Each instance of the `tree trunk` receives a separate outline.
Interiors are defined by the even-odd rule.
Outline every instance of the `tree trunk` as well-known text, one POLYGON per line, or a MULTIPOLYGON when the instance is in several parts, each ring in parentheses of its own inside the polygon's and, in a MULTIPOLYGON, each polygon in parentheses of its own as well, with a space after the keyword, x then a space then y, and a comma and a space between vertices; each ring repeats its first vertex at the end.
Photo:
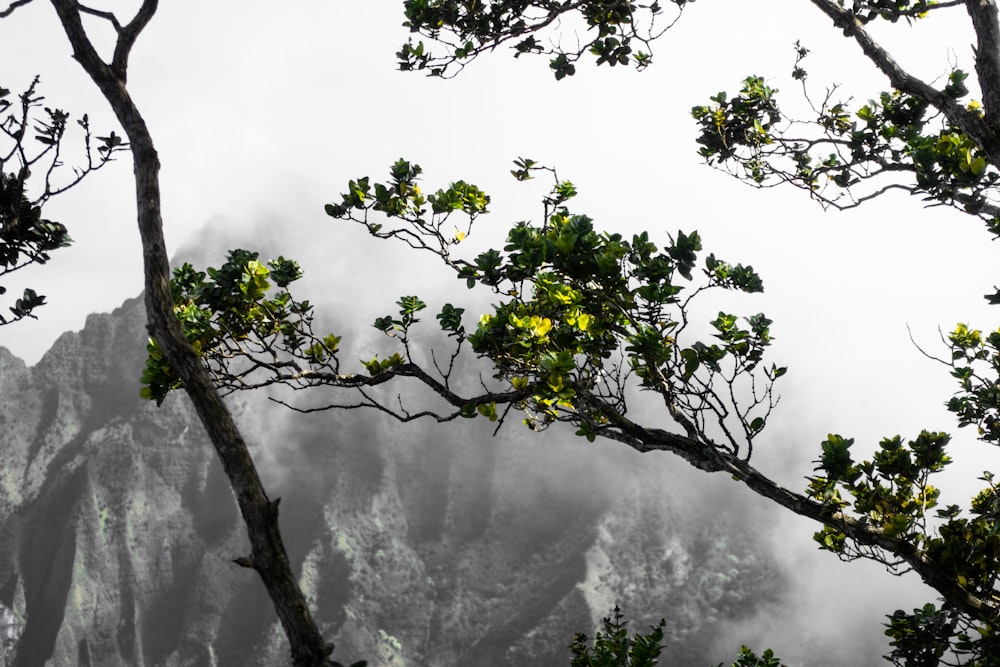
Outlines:
POLYGON ((138 224, 142 242, 145 274, 145 301, 150 335, 156 340, 172 368, 177 371, 221 461, 235 495, 250 538, 251 556, 234 561, 243 566, 255 569, 266 586, 291 647, 292 663, 298 667, 329 666, 333 645, 324 643, 289 563, 278 526, 278 499, 270 500, 264 489, 245 441, 197 355, 187 341, 173 312, 169 262, 163 236, 159 183, 159 159, 149 131, 126 86, 126 72, 129 51, 136 38, 155 12, 157 0, 145 0, 134 20, 120 30, 113 61, 110 66, 100 58, 83 28, 77 3, 72 0, 51 0, 74 50, 74 56, 101 91, 115 113, 129 140, 134 162, 138 224))

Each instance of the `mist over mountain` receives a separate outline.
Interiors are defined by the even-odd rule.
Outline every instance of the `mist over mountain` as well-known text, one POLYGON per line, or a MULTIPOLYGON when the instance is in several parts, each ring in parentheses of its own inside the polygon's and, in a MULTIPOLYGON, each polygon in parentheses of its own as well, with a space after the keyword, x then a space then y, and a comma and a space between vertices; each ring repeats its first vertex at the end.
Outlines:
MULTIPOLYGON (((666 615, 674 664, 706 664, 720 625, 751 617, 761 604, 781 598, 781 572, 734 517, 692 511, 670 493, 669 478, 652 466, 630 466, 611 450, 554 437, 528 437, 514 429, 494 439, 478 422, 446 427, 390 424, 370 413, 294 414, 257 396, 235 396, 233 407, 253 444, 272 495, 283 497, 281 522, 289 551, 324 630, 338 644, 337 655, 380 665, 563 665, 573 631, 591 631, 617 602, 640 628, 666 615)), ((22 622, 16 648, 5 655, 9 665, 281 665, 287 650, 263 588, 251 573, 229 562, 249 549, 231 491, 185 396, 173 396, 160 408, 137 397, 145 342, 141 301, 136 298, 110 314, 91 316, 82 332, 64 334, 37 366, 30 368, 0 349, 0 421, 7 439, 0 453, 0 604, 22 622)))
MULTIPOLYGON (((784 544, 773 535, 774 513, 727 479, 692 471, 666 453, 639 454, 613 443, 589 443, 565 430, 534 434, 511 421, 495 438, 486 420, 400 424, 368 410, 299 414, 249 392, 228 399, 253 451, 270 496, 282 498, 280 523, 290 558, 321 626, 342 661, 366 659, 372 667, 548 667, 568 664, 568 645, 576 631, 591 634, 617 603, 637 630, 667 618, 667 665, 703 667, 734 659, 740 645, 773 646, 788 664, 843 666, 876 661, 882 649, 869 635, 842 642, 865 619, 828 624, 823 633, 806 634, 811 615, 831 609, 824 600, 799 599, 788 583, 812 576, 791 570, 784 544)), ((139 378, 145 359, 145 313, 138 297, 109 314, 91 315, 82 331, 64 334, 33 368, 0 348, 0 532, 0 667, 287 665, 287 646, 269 599, 255 574, 230 562, 250 549, 228 482, 186 396, 175 391, 160 408, 139 398, 139 378)), ((341 285, 362 282, 364 269, 331 263, 321 247, 294 253, 308 273, 322 266, 323 277, 302 289, 337 317, 321 324, 344 336, 345 359, 364 354, 374 331, 357 323, 359 311, 392 304, 380 294, 363 301, 341 285)), ((287 254, 287 232, 278 224, 243 231, 254 243, 233 241, 233 230, 220 218, 181 254, 199 266, 222 260, 208 250, 243 245, 287 254)), ((410 287, 407 274, 369 277, 383 293, 410 287)))

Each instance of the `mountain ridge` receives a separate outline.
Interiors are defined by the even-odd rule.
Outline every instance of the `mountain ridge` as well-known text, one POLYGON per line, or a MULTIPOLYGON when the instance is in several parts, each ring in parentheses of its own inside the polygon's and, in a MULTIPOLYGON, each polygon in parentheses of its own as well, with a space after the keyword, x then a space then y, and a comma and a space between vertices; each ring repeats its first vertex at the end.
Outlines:
MULTIPOLYGON (((634 465, 628 454, 554 434, 535 439, 514 428, 493 439, 477 420, 457 425, 403 425, 361 412, 294 415, 254 394, 229 397, 273 497, 282 497, 281 524, 290 556, 325 636, 336 642, 339 659, 367 659, 372 667, 408 665, 432 667, 566 664, 573 631, 590 632, 610 608, 594 608, 598 601, 620 603, 639 628, 667 615, 672 664, 708 664, 721 623, 750 616, 781 597, 781 575, 741 519, 684 503, 667 491, 669 466, 634 465), (697 546, 707 540, 726 553, 705 553, 695 568, 697 546)), ((89 316, 83 330, 62 335, 36 365, 30 367, 0 348, 0 424, 7 436, 0 468, 0 605, 26 619, 14 650, 5 652, 0 665, 31 667, 38 665, 284 665, 288 651, 263 588, 251 573, 229 562, 249 549, 228 483, 185 396, 173 394, 160 409, 138 397, 146 338, 141 298, 108 313, 89 316)))

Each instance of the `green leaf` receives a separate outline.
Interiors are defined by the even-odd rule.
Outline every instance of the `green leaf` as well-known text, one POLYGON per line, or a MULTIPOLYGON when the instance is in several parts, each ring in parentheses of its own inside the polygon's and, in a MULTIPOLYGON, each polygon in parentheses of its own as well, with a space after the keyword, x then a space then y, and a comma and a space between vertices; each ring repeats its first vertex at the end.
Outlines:
POLYGON ((684 362, 684 370, 683 379, 686 381, 690 379, 697 370, 700 364, 700 360, 698 352, 692 348, 689 348, 681 350, 681 356, 684 362))
POLYGON ((496 402, 492 402, 487 404, 479 404, 476 408, 479 414, 488 417, 489 421, 493 422, 497 421, 498 417, 496 411, 496 402))

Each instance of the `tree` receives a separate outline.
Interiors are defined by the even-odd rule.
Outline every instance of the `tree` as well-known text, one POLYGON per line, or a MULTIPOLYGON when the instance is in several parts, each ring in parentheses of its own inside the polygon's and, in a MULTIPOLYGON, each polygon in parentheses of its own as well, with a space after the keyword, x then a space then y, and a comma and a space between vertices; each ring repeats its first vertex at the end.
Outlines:
MULTIPOLYGON (((597 630, 591 643, 585 633, 576 633, 570 647, 571 658, 570 667, 654 667, 665 648, 663 641, 666 622, 664 618, 646 633, 629 634, 626 619, 617 604, 610 616, 602 620, 603 631, 597 630)), ((784 667, 769 648, 759 655, 743 645, 738 658, 731 667, 784 667)), ((721 662, 717 667, 725 667, 721 662)))
MULTIPOLYGON (((500 301, 473 331, 466 330, 459 307, 444 305, 437 318, 457 348, 446 360, 421 367, 410 337, 425 305, 418 297, 401 297, 398 311, 375 322, 400 347, 387 358, 368 360, 364 372, 341 372, 335 335, 313 334, 310 308, 286 290, 300 272, 288 259, 263 265, 252 252, 237 252, 215 273, 183 268, 171 290, 159 208, 158 159, 152 139, 128 91, 127 73, 130 50, 157 10, 156 0, 145 0, 130 21, 68 0, 51 0, 78 60, 112 106, 132 148, 144 254, 153 361, 146 374, 151 399, 182 385, 193 400, 233 484, 251 539, 253 554, 237 561, 258 571, 275 603, 297 664, 323 664, 329 654, 291 574, 277 528, 277 503, 266 496, 241 438, 205 369, 227 389, 282 383, 340 387, 360 392, 352 405, 378 408, 406 420, 429 415, 443 420, 480 415, 502 423, 512 409, 522 410, 534 429, 569 421, 583 437, 607 436, 640 450, 671 450, 703 471, 725 471, 762 496, 824 525, 817 535, 822 546, 848 558, 873 557, 898 570, 911 567, 942 595, 943 604, 892 616, 895 661, 919 665, 956 651, 964 661, 989 665, 997 611, 994 485, 991 477, 966 516, 956 507, 931 515, 937 495, 928 479, 948 462, 944 434, 924 432, 909 442, 887 437, 873 461, 854 462, 850 439, 832 435, 823 445, 816 476, 801 495, 780 487, 748 462, 773 406, 772 386, 785 369, 762 361, 770 339, 769 320, 761 314, 741 319, 723 311, 711 321, 711 337, 692 324, 698 295, 711 288, 757 292, 763 285, 753 268, 707 257, 696 275, 700 236, 680 231, 660 250, 655 239, 599 233, 588 217, 569 209, 574 187, 560 178, 543 202, 542 223, 515 226, 505 249, 463 259, 456 248, 489 201, 479 188, 460 181, 425 197, 417 184, 420 168, 404 160, 394 165, 385 184, 359 177, 327 212, 365 225, 374 236, 398 239, 436 255, 465 282, 491 289, 500 301), (410 410, 375 391, 407 376, 423 383, 444 407, 410 410), (637 424, 625 415, 637 387, 659 397, 667 414, 662 426, 637 424), (457 353, 466 344, 489 365, 492 378, 471 391, 452 375, 461 367, 457 353), (103 58, 82 25, 82 14, 106 23, 116 34, 110 58, 103 58), (466 217, 453 233, 451 216, 466 217)), ((765 82, 750 78, 731 102, 724 94, 695 110, 705 157, 760 185, 790 181, 829 206, 850 206, 899 188, 983 217, 992 232, 999 227, 992 198, 997 160, 997 18, 993 0, 844 3, 812 0, 888 78, 893 89, 851 115, 847 103, 824 100, 817 119, 795 124, 784 117, 765 82), (966 6, 978 44, 975 62, 982 103, 962 105, 967 77, 956 69, 940 90, 903 71, 868 33, 869 24, 885 21, 914 21, 966 6)), ((547 54, 556 78, 569 77, 588 52, 601 64, 649 66, 663 8, 659 3, 501 0, 488 3, 405 1, 406 21, 414 33, 445 44, 446 54, 437 58, 420 42, 400 49, 401 66, 445 76, 486 51, 510 41, 517 55, 547 54), (564 49, 557 32, 576 23, 588 38, 564 49)), ((953 404, 961 423, 976 424, 986 436, 995 430, 998 339, 959 326, 948 339, 952 358, 945 360, 961 384, 953 404)), ((513 171, 522 180, 538 173, 538 164, 522 158, 513 171)), ((0 16, 7 16, 32 0, 15 0, 0 16)), ((688 2, 672 0, 672 11, 681 12, 688 2)))
POLYGON ((662 618, 658 625, 650 628, 650 632, 646 634, 637 633, 634 637, 630 637, 620 609, 616 606, 613 612, 613 618, 607 617, 602 620, 603 632, 598 631, 593 638, 593 646, 588 645, 588 637, 582 633, 578 633, 570 646, 572 656, 571 667, 653 667, 662 652, 663 629, 666 622, 662 618))
MULTIPOLYGON (((326 212, 364 226, 377 238, 398 240, 437 257, 470 287, 490 289, 499 303, 467 330, 461 307, 444 303, 435 319, 454 347, 445 357, 417 355, 419 314, 427 305, 415 295, 400 298, 397 312, 377 319, 374 326, 392 339, 394 350, 354 371, 342 368, 338 335, 313 332, 310 304, 295 299, 288 286, 302 275, 296 263, 282 258, 263 264, 252 251, 234 251, 224 266, 206 273, 182 266, 174 277, 174 306, 193 345, 224 391, 280 385, 350 389, 356 398, 329 403, 330 408, 372 407, 400 419, 482 417, 501 423, 516 410, 535 431, 565 421, 585 438, 611 437, 639 451, 670 450, 704 472, 726 472, 753 491, 819 524, 817 543, 845 559, 872 558, 896 574, 912 570, 940 594, 939 602, 890 616, 891 660, 899 665, 998 664, 998 488, 990 472, 967 510, 954 505, 939 510, 932 477, 950 462, 947 433, 924 431, 909 439, 884 437, 871 460, 855 461, 850 438, 832 434, 821 444, 815 474, 802 494, 783 488, 749 463, 774 404, 773 386, 786 369, 764 362, 772 322, 761 313, 740 319, 723 311, 710 321, 710 336, 693 324, 699 295, 710 289, 762 290, 762 281, 753 268, 707 256, 698 270, 699 234, 679 231, 660 248, 648 234, 628 238, 598 231, 590 217, 570 210, 574 186, 555 175, 538 224, 520 223, 510 230, 505 248, 463 258, 458 248, 490 201, 475 185, 460 181, 426 195, 420 190, 418 165, 400 159, 384 183, 358 177, 326 212), (655 394, 666 412, 664 424, 639 424, 626 416, 638 389, 655 394), (410 377, 438 402, 432 407, 387 395, 383 389, 410 377), (488 369, 480 382, 462 381, 460 354, 467 347, 488 369)), ((991 234, 1000 235, 996 185, 1000 156, 1000 30, 994 0, 812 2, 888 78, 891 88, 855 109, 830 90, 806 120, 787 117, 764 78, 748 76, 737 95, 720 94, 692 110, 705 159, 760 187, 789 182, 827 207, 850 208, 897 190, 983 218, 991 234), (870 28, 884 22, 914 25, 964 7, 976 40, 973 61, 980 101, 961 102, 970 94, 968 73, 954 66, 939 87, 906 72, 874 38, 870 28)), ((509 42, 517 55, 546 54, 556 79, 573 75, 578 61, 589 54, 600 64, 650 66, 652 46, 664 8, 658 2, 549 2, 541 0, 499 0, 487 3, 408 1, 404 3, 409 29, 446 50, 438 56, 422 41, 406 43, 398 53, 401 67, 448 77, 485 52, 509 42), (575 26, 586 36, 564 49, 560 31, 575 26)), ((960 385, 947 406, 987 444, 1000 440, 1000 333, 985 334, 960 323, 946 338, 945 363, 960 385)), ((188 381, 169 363, 170 352, 153 346, 145 377, 149 397, 157 399, 188 381)), ((521 157, 512 173, 525 181, 544 168, 521 157)), ((804 83, 806 48, 797 44, 794 77, 804 83)), ((671 0, 678 17, 688 2, 671 0)))
MULTIPOLYGON (((158 0, 144 0, 129 21, 121 21, 115 12, 99 10, 72 0, 52 0, 52 5, 73 50, 73 55, 107 101, 125 132, 133 160, 139 228, 143 249, 146 305, 150 333, 172 368, 177 370, 218 454, 235 493, 251 541, 251 555, 233 559, 238 564, 256 571, 266 587, 291 646, 292 663, 305 666, 332 664, 329 657, 335 648, 322 638, 289 563, 277 524, 279 499, 271 500, 266 494, 243 437, 174 316, 169 264, 164 241, 160 202, 159 161, 155 145, 141 113, 130 95, 127 78, 130 55, 135 43, 156 13, 158 0), (108 58, 104 58, 82 22, 84 15, 96 19, 115 34, 108 58)), ((39 130, 39 141, 48 148, 37 158, 14 150, 25 168, 48 153, 52 165, 58 165, 59 143, 67 116, 61 112, 49 112, 50 123, 39 130)), ((45 252, 67 241, 64 230, 38 218, 37 207, 30 209, 33 234, 46 229, 51 237, 42 247, 35 247, 29 261, 46 261, 45 252)), ((27 109, 39 100, 30 93, 20 125, 7 125, 17 143, 29 125, 27 109)), ((101 158, 105 163, 113 151, 125 146, 114 134, 102 140, 101 158)), ((22 208, 24 171, 10 184, 14 205, 22 208)), ((0 13, 0 18, 7 17, 33 0, 16 0, 0 13)), ((57 192, 49 187, 48 168, 42 199, 57 192)), ((16 307, 24 311, 42 303, 34 299, 16 307)), ((87 171, 96 168, 90 160, 88 132, 87 171)), ((22 240, 14 239, 26 247, 34 248, 22 240)), ((4 233, 9 228, 4 218, 4 233)))

